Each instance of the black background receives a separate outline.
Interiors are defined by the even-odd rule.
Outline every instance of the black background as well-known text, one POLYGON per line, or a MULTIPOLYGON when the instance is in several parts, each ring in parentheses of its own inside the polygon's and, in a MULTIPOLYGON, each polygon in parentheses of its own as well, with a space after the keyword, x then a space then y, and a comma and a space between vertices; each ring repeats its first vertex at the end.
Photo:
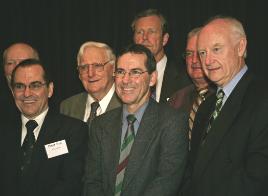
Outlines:
MULTIPOLYGON (((15 1, 1 1, 1 7, 0 20, 1 24, 0 33, 0 52, 2 53, 4 49, 14 42, 25 42, 36 48, 39 52, 41 59, 49 68, 53 75, 55 90, 52 102, 56 105, 63 99, 83 90, 81 82, 79 81, 76 69, 76 56, 80 45, 86 41, 97 41, 104 42, 111 46, 116 52, 123 47, 132 42, 132 34, 130 26, 132 20, 135 14, 140 11, 147 8, 157 8, 165 15, 169 23, 170 40, 166 48, 166 52, 180 59, 181 65, 179 66, 184 66, 181 58, 181 54, 185 46, 186 33, 193 28, 199 26, 209 18, 218 14, 230 15, 239 19, 244 24, 248 39, 248 56, 246 60, 248 66, 256 73, 260 76, 265 76, 267 71, 266 58, 267 53, 266 49, 268 44, 267 37, 268 15, 267 6, 263 6, 265 1, 237 0, 227 0, 223 1, 211 0, 127 0, 49 0, 17 0, 15 1)), ((0 88, 4 85, 3 69, 1 69, 1 79, 0 88)))

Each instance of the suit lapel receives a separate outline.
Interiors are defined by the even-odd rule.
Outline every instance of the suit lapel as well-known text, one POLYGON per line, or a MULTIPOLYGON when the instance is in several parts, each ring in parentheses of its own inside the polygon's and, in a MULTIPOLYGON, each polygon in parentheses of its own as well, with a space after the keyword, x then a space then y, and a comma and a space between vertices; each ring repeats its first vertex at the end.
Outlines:
POLYGON ((73 111, 73 116, 77 117, 79 119, 83 120, 84 118, 85 111, 87 99, 88 96, 87 93, 82 93, 80 99, 77 99, 77 102, 75 103, 75 107, 73 111))
POLYGON ((108 175, 109 182, 111 187, 114 188, 115 184, 116 172, 116 168, 118 164, 120 153, 121 138, 122 128, 122 119, 121 121, 122 115, 122 109, 121 107, 117 109, 116 113, 113 114, 115 115, 110 115, 110 117, 106 122, 102 124, 103 126, 103 151, 104 165, 105 171, 109 172, 108 173, 107 177, 108 175))
POLYGON ((121 106, 121 104, 120 100, 115 92, 114 93, 107 107, 106 111, 108 111, 112 110, 121 106))
POLYGON ((157 117, 158 119, 158 113, 156 104, 152 101, 150 101, 146 110, 145 111, 143 116, 139 127, 131 150, 129 159, 125 174, 123 185, 123 190, 127 188, 130 184, 130 183, 134 176, 136 176, 140 167, 142 166, 143 161, 145 158, 148 150, 154 138, 155 133, 154 130, 155 130, 157 125, 156 122, 158 122, 157 117))
POLYGON ((251 77, 247 74, 245 74, 234 89, 224 105, 217 119, 214 121, 210 131, 206 138, 205 143, 199 147, 199 152, 198 152, 194 170, 197 176, 201 176, 207 166, 209 162, 217 151, 218 148, 224 136, 227 134, 235 119, 241 109, 241 100, 243 100, 244 95, 250 81, 251 77))
POLYGON ((45 118, 43 123, 37 140, 33 151, 32 158, 31 168, 28 173, 26 177, 27 177, 27 186, 24 188, 31 188, 30 186, 35 183, 34 182, 35 178, 34 177, 39 170, 45 160, 47 160, 47 156, 44 145, 54 142, 55 142, 55 135, 56 135, 58 131, 59 124, 55 117, 49 111, 45 118))

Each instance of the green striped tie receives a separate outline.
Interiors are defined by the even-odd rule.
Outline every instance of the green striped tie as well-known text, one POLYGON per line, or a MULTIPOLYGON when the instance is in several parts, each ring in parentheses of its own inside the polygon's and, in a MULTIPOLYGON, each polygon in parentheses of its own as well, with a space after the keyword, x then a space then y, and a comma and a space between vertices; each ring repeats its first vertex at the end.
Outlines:
POLYGON ((121 193, 124 176, 124 175, 128 161, 128 159, 131 149, 132 145, 134 142, 135 133, 134 132, 134 123, 136 120, 135 116, 133 115, 128 115, 127 117, 128 125, 127 129, 123 142, 121 146, 120 153, 120 158, 119 163, 117 167, 117 172, 115 190, 115 196, 120 196, 121 193))

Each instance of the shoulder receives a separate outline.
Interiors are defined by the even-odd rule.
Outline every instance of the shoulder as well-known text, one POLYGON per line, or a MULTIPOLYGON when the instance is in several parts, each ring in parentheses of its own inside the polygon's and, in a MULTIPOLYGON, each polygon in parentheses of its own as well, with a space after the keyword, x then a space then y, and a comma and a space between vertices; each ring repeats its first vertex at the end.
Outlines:
POLYGON ((74 103, 86 100, 87 98, 87 94, 86 92, 82 92, 82 93, 77 94, 65 99, 61 102, 61 105, 69 104, 68 105, 71 103, 74 103))

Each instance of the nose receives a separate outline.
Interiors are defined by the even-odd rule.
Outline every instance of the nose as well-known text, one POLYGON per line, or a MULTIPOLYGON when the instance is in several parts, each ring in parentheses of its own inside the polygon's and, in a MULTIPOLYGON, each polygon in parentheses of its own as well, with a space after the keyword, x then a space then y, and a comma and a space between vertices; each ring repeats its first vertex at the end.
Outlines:
POLYGON ((25 97, 29 97, 31 94, 32 93, 29 87, 30 86, 26 86, 25 90, 24 91, 24 95, 25 97))
POLYGON ((122 82, 124 83, 128 83, 131 78, 130 77, 129 72, 126 72, 122 78, 122 82))
POLYGON ((195 65, 199 60, 198 58, 200 57, 198 56, 197 52, 194 52, 193 54, 192 61, 195 65))
POLYGON ((148 33, 149 32, 145 31, 144 32, 142 35, 143 40, 147 40, 148 38, 148 33))
POLYGON ((88 73, 89 77, 91 77, 95 75, 95 69, 92 67, 94 66, 88 65, 88 73))

